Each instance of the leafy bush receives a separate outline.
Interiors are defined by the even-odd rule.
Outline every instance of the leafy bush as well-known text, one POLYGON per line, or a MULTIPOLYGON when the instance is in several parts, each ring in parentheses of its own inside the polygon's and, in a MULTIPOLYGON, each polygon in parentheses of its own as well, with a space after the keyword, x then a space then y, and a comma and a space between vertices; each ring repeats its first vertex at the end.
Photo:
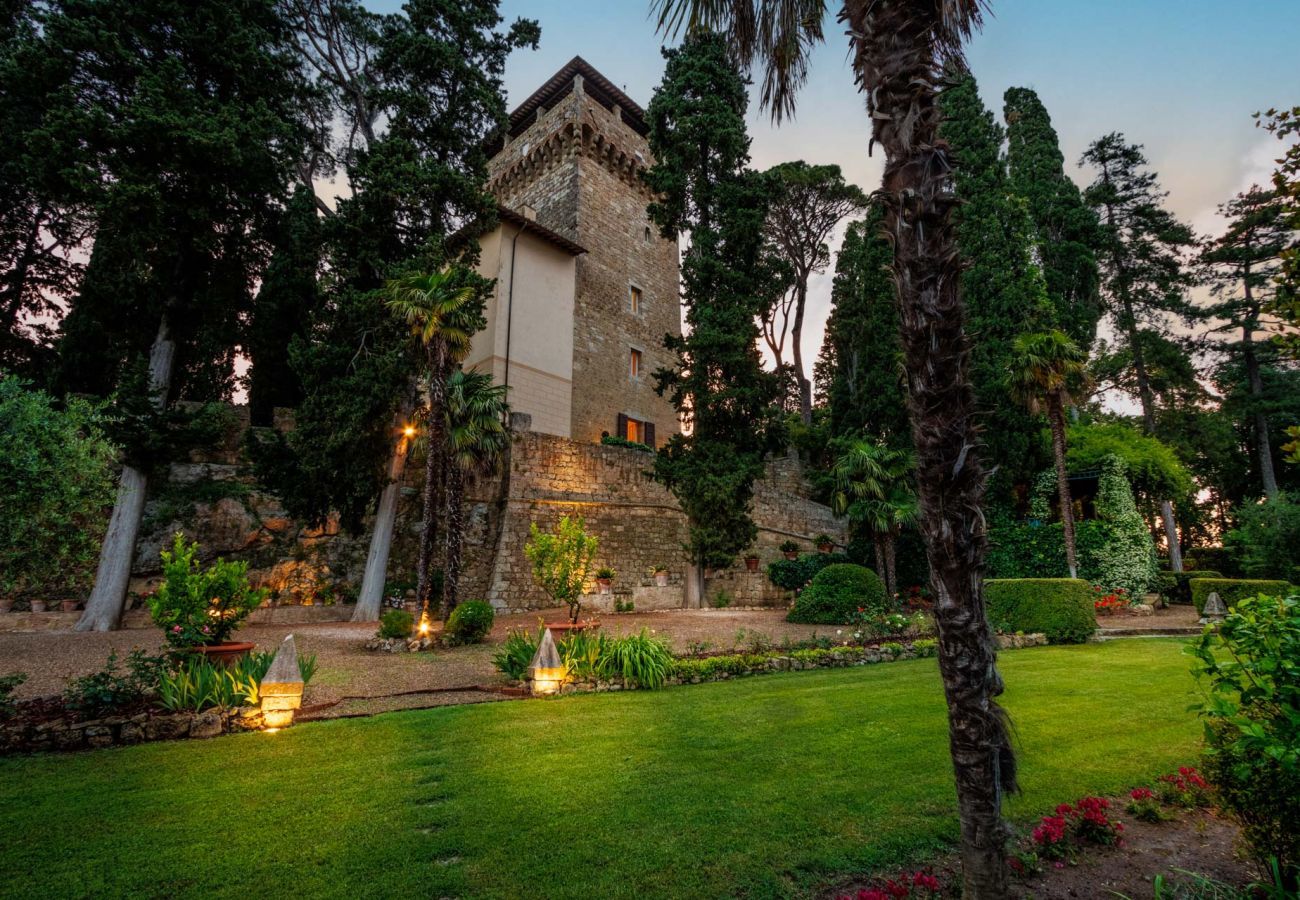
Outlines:
POLYGON ((1273 579, 1300 579, 1300 568, 1297 564, 1296 548, 1300 546, 1300 493, 1293 492, 1282 494, 1271 500, 1244 505, 1235 511, 1238 527, 1224 535, 1224 546, 1234 556, 1247 577, 1273 579))
POLYGON ((1292 586, 1285 581, 1254 579, 1194 578, 1189 581, 1192 602, 1199 615, 1202 611, 1210 593, 1217 592, 1226 606, 1230 609, 1240 600, 1260 594, 1271 595, 1284 595, 1290 592, 1292 586))
POLYGON ((530 631, 522 629, 510 629, 501 647, 493 656, 493 663, 497 670, 512 680, 518 681, 524 679, 528 668, 536 652, 540 637, 540 631, 530 631))
POLYGON ((709 601, 711 608, 722 609, 730 607, 734 599, 731 593, 723 589, 719 589, 709 601))
POLYGON ((572 632, 557 642, 557 651, 571 679, 584 680, 599 677, 604 654, 611 639, 604 632, 596 631, 572 632))
POLYGON ((991 579, 984 582, 984 596, 989 621, 996 628, 1009 632, 1044 633, 1051 644, 1082 643, 1089 639, 1096 629, 1093 588, 1084 580, 1063 578, 1044 579, 991 579))
POLYGON ((810 624, 848 624, 860 610, 884 614, 890 610, 890 601, 882 581, 872 570, 849 563, 838 563, 827 566, 817 573, 809 586, 800 593, 787 617, 788 621, 810 624))
POLYGON ((1211 570, 1182 571, 1181 572, 1163 571, 1159 575, 1160 581, 1159 593, 1164 603, 1168 605, 1191 605, 1193 601, 1191 592, 1190 581, 1196 578, 1223 578, 1219 572, 1211 570))
POLYGON ((783 589, 795 591, 803 589, 821 570, 830 565, 850 563, 850 559, 846 555, 838 553, 816 553, 803 555, 793 560, 776 560, 768 565, 767 572, 769 580, 775 585, 783 589))
MULTIPOLYGON (((159 685, 159 701, 164 708, 173 711, 187 710, 197 712, 212 708, 226 709, 244 705, 255 706, 260 703, 260 686, 273 662, 275 651, 249 653, 228 666, 214 663, 205 657, 196 655, 182 660, 174 669, 163 673, 159 685)), ((297 664, 304 686, 311 681, 318 666, 316 654, 298 655, 297 664)))
POLYGON ((13 697, 15 690, 26 681, 28 676, 24 673, 14 673, 0 676, 0 719, 10 718, 16 710, 16 702, 13 697))
POLYGON ((531 564, 534 579, 555 603, 568 605, 571 621, 577 623, 588 570, 598 546, 598 539, 585 532, 583 519, 563 516, 552 533, 541 532, 536 522, 530 523, 530 538, 525 547, 525 553, 531 564))
POLYGON ((599 660, 599 674, 608 677, 620 678, 626 683, 649 689, 657 689, 663 685, 672 669, 673 659, 669 645, 662 639, 651 635, 644 627, 638 634, 622 636, 608 640, 601 648, 599 660))
POLYGON ((1219 790, 1222 803, 1242 820, 1244 836, 1259 860, 1276 859, 1291 890, 1300 882, 1300 784, 1300 665, 1300 596, 1240 598, 1218 629, 1208 629, 1189 651, 1197 658, 1197 677, 1208 681, 1208 692, 1200 714, 1207 720, 1205 770, 1219 790))
POLYGON ((405 639, 410 637, 414 628, 413 616, 403 609, 389 609, 381 615, 378 637, 382 639, 405 639))
POLYGON ((788 539, 779 544, 779 549, 781 553, 796 553, 800 550, 798 543, 792 540, 788 539))
POLYGON ((248 563, 220 560, 204 571, 196 559, 198 542, 186 545, 183 533, 175 534, 172 551, 162 551, 164 579, 157 592, 148 599, 153 620, 163 630, 168 644, 179 649, 226 642, 247 616, 263 602, 267 595, 266 589, 252 589, 247 576, 248 563))
POLYGON ((71 712, 81 718, 97 718, 134 707, 150 699, 157 693, 167 665, 165 658, 146 654, 137 648, 127 655, 125 673, 119 670, 117 652, 110 652, 105 668, 101 671, 74 679, 70 682, 63 695, 64 706, 71 712))
POLYGON ((601 439, 602 444, 608 446, 617 446, 647 452, 654 452, 655 449, 646 444, 611 435, 603 435, 601 439))
POLYGON ((106 521, 105 510, 113 501, 115 450, 103 434, 100 409, 76 398, 68 398, 59 409, 46 393, 32 390, 16 377, 0 377, 0 471, 0 587, 0 595, 38 591, 64 596, 87 585, 92 578, 106 521))
POLYGON ((494 622, 495 614, 491 604, 481 600, 468 600, 457 605, 448 618, 443 635, 453 644, 472 644, 482 642, 490 632, 494 622))

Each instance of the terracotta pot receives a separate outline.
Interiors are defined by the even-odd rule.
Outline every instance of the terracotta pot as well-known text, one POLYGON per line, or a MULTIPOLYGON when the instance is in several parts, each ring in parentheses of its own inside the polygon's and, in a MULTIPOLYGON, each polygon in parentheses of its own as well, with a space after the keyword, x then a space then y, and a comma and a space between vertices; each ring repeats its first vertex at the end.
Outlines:
POLYGON ((253 649, 255 644, 251 642, 225 642, 211 645, 202 645, 190 648, 192 652, 202 654, 215 664, 227 667, 231 666, 253 649))
POLYGON ((62 612, 69 613, 77 611, 80 602, 76 600, 69 600, 65 599, 65 600, 60 601, 60 608, 62 612))
POLYGON ((600 626, 599 622, 591 620, 583 620, 576 623, 567 622, 555 623, 547 623, 543 626, 552 631, 553 636, 558 640, 570 633, 579 632, 598 629, 600 626))
POLYGON ((755 556, 750 556, 745 558, 746 569, 750 572, 758 572, 759 558, 755 556))
POLYGON ((597 579, 598 592, 602 595, 609 595, 612 591, 612 579, 602 578, 597 579))
POLYGON ((655 573, 654 577, 656 586, 661 587, 666 587, 669 583, 669 574, 665 572, 661 573, 655 573))
POLYGON ((14 597, 0 597, 0 612, 6 612, 10 611, 14 602, 14 597))
POLYGON ((829 553, 833 550, 833 544, 826 543, 824 544, 818 544, 817 548, 819 552, 824 554, 829 553))
POLYGON ((791 561, 797 560, 798 556, 798 551, 783 551, 783 555, 786 560, 791 561))
POLYGON ((46 601, 42 600, 32 600, 30 603, 32 612, 37 613, 42 613, 46 611, 46 601))

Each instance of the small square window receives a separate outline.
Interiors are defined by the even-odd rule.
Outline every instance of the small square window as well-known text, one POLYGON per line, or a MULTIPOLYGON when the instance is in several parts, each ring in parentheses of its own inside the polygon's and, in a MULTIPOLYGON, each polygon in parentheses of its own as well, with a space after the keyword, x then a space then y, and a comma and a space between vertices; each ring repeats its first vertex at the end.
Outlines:
POLYGON ((642 292, 640 288, 635 286, 629 286, 629 297, 630 311, 634 314, 639 314, 640 310, 642 296, 642 292))
POLYGON ((632 378, 637 378, 641 375, 642 352, 636 349, 631 349, 629 359, 629 376, 632 378))

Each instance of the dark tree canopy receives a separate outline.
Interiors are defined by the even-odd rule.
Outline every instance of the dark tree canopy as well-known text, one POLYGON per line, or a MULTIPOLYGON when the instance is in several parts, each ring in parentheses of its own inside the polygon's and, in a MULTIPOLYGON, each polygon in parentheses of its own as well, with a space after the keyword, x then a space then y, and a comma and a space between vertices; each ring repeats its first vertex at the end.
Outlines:
POLYGON ((656 474, 677 496, 689 518, 692 554, 703 566, 726 566, 757 537, 750 510, 754 480, 762 473, 763 456, 780 439, 774 412, 779 386, 776 376, 761 369, 757 318, 762 310, 764 283, 762 230, 772 192, 768 178, 749 170, 749 138, 745 131, 746 88, 720 36, 696 31, 679 48, 664 50, 667 71, 648 108, 651 148, 657 164, 644 177, 660 198, 648 211, 666 238, 689 233, 691 242, 682 260, 682 288, 688 334, 666 337, 666 346, 677 355, 677 367, 656 373, 657 389, 668 395, 689 426, 689 434, 675 435, 656 459, 656 474))

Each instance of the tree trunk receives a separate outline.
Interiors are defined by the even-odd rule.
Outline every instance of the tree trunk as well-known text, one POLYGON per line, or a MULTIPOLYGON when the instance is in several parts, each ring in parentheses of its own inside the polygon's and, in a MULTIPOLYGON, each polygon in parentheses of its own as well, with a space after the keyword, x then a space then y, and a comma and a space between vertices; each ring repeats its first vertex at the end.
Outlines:
POLYGON ((1058 496, 1069 577, 1074 580, 1078 575, 1075 533, 1073 515, 1073 506, 1068 481, 1066 465, 1066 438, 1063 406, 1059 393, 1052 393, 1048 399, 1048 409, 1057 479, 1058 496))
POLYGON ((885 561, 884 540, 883 532, 873 530, 873 547, 876 572, 884 580, 887 574, 885 561))
POLYGON ((439 464, 442 454, 442 424, 444 417, 446 393, 446 379, 442 375, 442 365, 435 365, 431 374, 426 421, 426 439, 425 482, 422 497, 422 508, 423 522, 417 566, 417 601, 422 609, 428 607, 432 600, 432 573, 437 531, 437 516, 440 511, 439 496, 439 464))
POLYGON ((464 525, 463 503, 464 473, 460 466, 451 461, 446 469, 446 526, 444 568, 444 590, 439 612, 440 618, 445 621, 458 601, 458 587, 461 565, 464 525))
MULTIPOLYGON (((1253 421, 1262 486, 1266 497, 1270 500, 1276 499, 1279 489, 1272 460, 1268 419, 1259 408, 1263 392, 1263 388, 1258 357, 1255 351, 1252 326, 1248 321, 1243 327, 1243 356, 1247 372, 1250 394, 1254 408, 1253 421)), ((1247 290, 1247 299, 1249 303, 1249 284, 1247 290)))
POLYGON ((691 609, 702 609, 705 589, 703 573, 703 568, 697 561, 691 561, 687 566, 684 575, 684 596, 683 600, 684 608, 691 609))
POLYGON ((800 414, 803 425, 811 425, 812 407, 812 382, 807 378, 803 360, 801 344, 806 303, 808 274, 801 274, 797 290, 794 320, 791 334, 793 363, 800 394, 800 414))
MULTIPOLYGON (((125 463, 120 477, 117 497, 102 545, 94 584, 82 615, 74 627, 76 631, 109 631, 119 627, 124 610, 136 542, 143 514, 149 478, 144 471, 125 463)), ((154 405, 160 410, 165 405, 170 387, 176 348, 166 312, 164 312, 150 352, 149 363, 149 383, 154 405)))
POLYGON ((898 587, 896 571, 896 557, 897 533, 892 529, 886 534, 884 551, 885 563, 885 580, 888 593, 892 598, 898 594, 898 587))
MULTIPOLYGON (((380 496, 375 516, 367 560, 362 583, 352 621, 357 622, 377 621, 380 616, 388 564, 400 495, 401 481, 409 448, 409 441, 404 434, 397 440, 388 468, 388 480, 380 496)), ((398 427, 400 427, 403 416, 399 416, 398 427)))
POLYGON ((917 470, 919 522, 931 571, 939 633, 939 665, 948 707, 950 748, 955 774, 960 824, 964 895, 971 900, 1007 897, 1006 843, 1009 831, 1001 816, 1002 789, 1014 790, 1015 778, 1006 717, 994 700, 1003 690, 982 595, 982 576, 987 541, 982 504, 985 476, 977 458, 978 435, 962 304, 958 290, 961 268, 951 216, 957 202, 953 189, 953 162, 938 133, 942 117, 938 107, 943 51, 936 38, 946 33, 948 4, 917 3, 912 0, 848 0, 844 13, 855 49, 855 69, 872 105, 873 139, 885 149, 886 159, 881 196, 885 209, 883 228, 895 249, 893 272, 897 288, 917 470))

